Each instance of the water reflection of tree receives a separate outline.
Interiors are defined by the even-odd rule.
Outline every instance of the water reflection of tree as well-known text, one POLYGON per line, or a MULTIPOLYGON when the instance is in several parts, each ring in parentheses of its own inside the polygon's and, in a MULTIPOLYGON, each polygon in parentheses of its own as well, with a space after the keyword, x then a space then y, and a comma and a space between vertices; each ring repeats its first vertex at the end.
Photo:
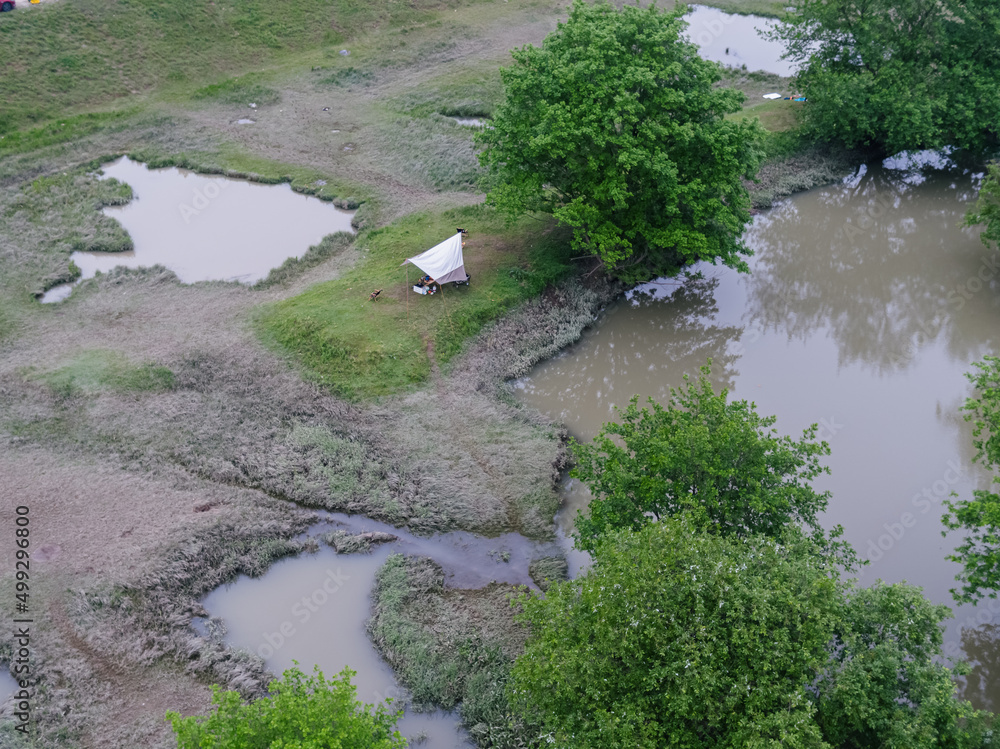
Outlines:
MULTIPOLYGON (((630 299, 631 307, 641 313, 635 317, 642 320, 654 335, 653 328, 663 330, 663 320, 669 321, 671 327, 668 336, 656 336, 657 363, 670 381, 660 381, 658 394, 650 394, 662 403, 669 395, 669 387, 681 385, 683 374, 696 376, 700 367, 712 360, 711 380, 717 389, 722 387, 732 391, 735 378, 738 374, 735 365, 739 357, 736 348, 743 330, 736 326, 718 326, 715 321, 719 311, 715 296, 719 278, 691 278, 675 289, 667 301, 638 290, 630 299)), ((637 326, 634 330, 643 335, 642 327, 637 326)))
POLYGON ((967 627, 962 629, 961 639, 965 658, 971 667, 970 673, 964 677, 964 684, 960 686, 960 695, 971 702, 978 708, 997 712, 1000 708, 1000 625, 989 623, 975 628, 967 627))
POLYGON ((572 424, 578 436, 588 438, 598 431, 603 423, 615 418, 614 407, 624 407, 633 395, 664 402, 669 396, 669 387, 681 385, 683 374, 696 374, 709 358, 713 359, 712 378, 715 386, 731 388, 736 376, 737 346, 742 330, 735 326, 721 326, 715 323, 718 312, 715 296, 718 278, 692 279, 681 285, 671 283, 648 285, 604 313, 593 331, 565 355, 546 364, 543 373, 533 375, 525 384, 530 398, 545 410, 572 424))
MULTIPOLYGON (((975 462, 976 450, 973 443, 973 425, 964 418, 965 413, 962 409, 966 398, 974 393, 970 383, 965 393, 944 401, 938 400, 936 406, 936 418, 943 428, 952 432, 954 436, 952 440, 942 440, 942 444, 954 444, 958 446, 959 458, 963 467, 970 471, 974 484, 973 488, 985 491, 996 492, 998 488, 993 479, 993 473, 975 462)), ((971 496, 960 496, 959 499, 971 499, 971 496)))
POLYGON ((815 191, 787 201, 759 218, 748 239, 758 254, 748 281, 748 321, 786 334, 801 340, 826 327, 839 347, 841 365, 862 361, 883 372, 907 368, 921 347, 944 336, 950 355, 965 360, 976 357, 995 336, 996 327, 980 323, 1000 313, 1000 268, 986 287, 966 300, 955 292, 967 284, 980 268, 982 259, 993 254, 960 227, 967 205, 976 195, 970 173, 938 173, 924 177, 875 168, 846 184, 815 191))

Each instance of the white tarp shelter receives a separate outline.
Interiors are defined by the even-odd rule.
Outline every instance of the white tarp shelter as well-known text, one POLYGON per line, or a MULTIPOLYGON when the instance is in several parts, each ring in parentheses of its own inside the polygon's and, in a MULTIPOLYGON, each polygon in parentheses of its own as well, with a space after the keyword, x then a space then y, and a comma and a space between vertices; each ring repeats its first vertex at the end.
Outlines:
POLYGON ((456 281, 465 281, 467 276, 464 266, 464 261, 462 249, 462 232, 455 235, 415 257, 409 258, 401 264, 412 263, 432 279, 439 284, 456 281))

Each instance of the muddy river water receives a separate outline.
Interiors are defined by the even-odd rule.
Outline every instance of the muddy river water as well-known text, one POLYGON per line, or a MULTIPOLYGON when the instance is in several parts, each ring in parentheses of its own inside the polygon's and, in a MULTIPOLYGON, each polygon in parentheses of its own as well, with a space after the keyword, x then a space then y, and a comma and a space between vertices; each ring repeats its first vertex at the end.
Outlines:
MULTIPOLYGON (((747 238, 755 253, 748 274, 702 265, 703 280, 685 282, 659 281, 640 287, 606 311, 578 343, 515 383, 520 399, 567 425, 576 438, 590 440, 634 394, 664 402, 685 373, 694 374, 711 357, 714 381, 738 398, 755 401, 761 414, 776 414, 779 432, 795 435, 814 422, 833 451, 828 461, 832 474, 818 483, 833 493, 824 523, 844 525, 847 539, 869 563, 860 582, 905 580, 922 588, 931 600, 948 605, 958 566, 944 559, 960 541, 955 533, 942 538, 942 502, 953 491, 961 498, 987 486, 990 478, 972 464, 971 432, 958 410, 972 389, 963 375, 984 354, 997 352, 1000 329, 1000 254, 982 245, 977 232, 960 226, 980 175, 966 169, 911 170, 905 158, 865 168, 842 184, 800 194, 757 216, 747 238)), ((1000 604, 986 601, 978 606, 955 607, 945 635, 946 652, 967 657, 975 668, 966 687, 967 696, 983 708, 1000 709, 1000 604)), ((561 524, 566 532, 589 495, 577 483, 567 480, 561 524)))

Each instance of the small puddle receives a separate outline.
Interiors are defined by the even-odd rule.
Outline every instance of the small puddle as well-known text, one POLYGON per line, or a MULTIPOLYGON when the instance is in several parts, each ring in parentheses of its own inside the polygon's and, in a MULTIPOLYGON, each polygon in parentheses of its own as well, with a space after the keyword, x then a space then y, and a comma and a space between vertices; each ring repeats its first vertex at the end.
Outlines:
POLYGON ((0 664, 0 705, 6 702, 8 698, 18 690, 18 682, 11 676, 6 664, 0 664))
MULTIPOLYGON (((444 568, 448 587, 476 588, 494 581, 529 584, 528 567, 532 559, 559 553, 556 542, 535 542, 513 533, 490 540, 460 531, 423 539, 389 525, 353 515, 323 514, 332 522, 312 529, 311 536, 339 527, 351 532, 382 531, 398 536, 399 541, 375 547, 371 553, 339 555, 323 543, 319 552, 279 561, 262 578, 243 577, 210 593, 202 603, 211 616, 224 620, 228 644, 257 653, 275 675, 298 662, 304 671, 318 665, 329 678, 347 665, 357 672, 353 680, 360 700, 371 703, 404 696, 391 670, 368 640, 365 627, 370 614, 370 596, 376 571, 392 553, 430 556, 444 568)), ((460 726, 458 714, 442 712, 425 713, 407 712, 399 724, 399 730, 415 744, 432 749, 464 749, 473 746, 460 726)), ((204 633, 204 621, 195 625, 204 633)))
POLYGON ((39 301, 44 304, 61 302, 69 296, 76 282, 70 282, 55 286, 48 290, 41 296, 39 301))
POLYGON ((236 119, 235 124, 243 125, 250 124, 255 124, 255 120, 247 118, 241 118, 237 120, 236 119))
POLYGON ((794 74, 795 68, 790 62, 780 59, 785 50, 782 43, 763 39, 757 31, 773 31, 778 21, 760 16, 731 14, 717 9, 693 4, 691 12, 683 16, 689 25, 686 34, 689 40, 696 44, 702 57, 729 67, 740 68, 745 65, 748 71, 760 70, 788 77, 794 74))
MULTIPOLYGON (((104 167, 104 174, 131 185, 136 196, 128 205, 103 208, 103 212, 121 223, 133 239, 135 251, 118 253, 74 252, 70 258, 82 270, 82 280, 119 266, 134 268, 160 264, 175 272, 184 284, 210 280, 222 280, 254 283, 289 257, 300 257, 325 236, 340 231, 350 231, 353 214, 316 198, 294 192, 289 184, 269 185, 200 174, 179 168, 153 169, 125 157, 104 167)), ((64 300, 75 284, 64 284, 49 290, 41 299, 44 304, 64 300)))

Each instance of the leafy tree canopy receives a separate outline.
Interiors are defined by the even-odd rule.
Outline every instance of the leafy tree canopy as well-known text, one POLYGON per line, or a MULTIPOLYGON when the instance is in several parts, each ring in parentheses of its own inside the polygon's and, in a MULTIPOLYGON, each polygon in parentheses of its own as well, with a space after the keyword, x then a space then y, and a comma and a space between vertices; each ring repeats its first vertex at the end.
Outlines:
POLYGON ((995 246, 1000 245, 1000 163, 993 163, 988 166, 987 175, 980 188, 979 197, 975 206, 966 216, 965 224, 969 226, 983 225, 982 242, 988 246, 995 246))
POLYGON ((943 621, 952 615, 948 607, 931 604, 918 589, 905 584, 885 585, 880 582, 870 588, 845 587, 835 636, 826 649, 830 657, 816 680, 811 695, 816 707, 815 719, 826 742, 832 747, 899 747, 979 747, 987 745, 985 730, 992 717, 987 713, 974 710, 969 702, 957 700, 953 672, 942 665, 943 621))
POLYGON ((805 430, 800 440, 778 435, 772 428, 776 417, 761 417, 752 402, 728 400, 726 391, 715 393, 705 367, 696 382, 685 377, 685 386, 672 390, 666 407, 649 400, 649 408, 639 408, 635 397, 619 414, 621 423, 608 423, 591 444, 572 443, 576 465, 571 474, 587 483, 593 493, 589 515, 577 516, 578 546, 592 550, 598 538, 609 530, 621 528, 639 529, 666 516, 686 514, 699 529, 718 534, 744 536, 757 533, 778 537, 790 523, 806 524, 818 538, 822 533, 816 516, 826 508, 830 493, 815 491, 809 482, 828 469, 820 465, 820 458, 829 454, 828 443, 816 440, 816 424, 805 430))
POLYGON ((754 175, 759 159, 755 145, 762 132, 758 123, 723 119, 725 114, 739 111, 744 94, 713 85, 720 79, 719 66, 698 57, 696 47, 681 38, 683 7, 669 13, 629 6, 619 10, 603 0, 593 4, 575 0, 568 18, 538 47, 528 45, 513 52, 514 64, 500 71, 507 93, 491 124, 477 136, 482 163, 492 174, 488 200, 504 212, 545 211, 574 229, 574 248, 596 255, 608 270, 630 282, 673 273, 700 259, 746 269, 741 254, 750 254, 739 239, 749 218, 750 201, 741 179, 754 175))
POLYGON ((515 663, 511 678, 511 700, 543 725, 553 749, 697 749, 806 747, 982 747, 984 717, 956 698, 950 671, 937 663, 942 639, 940 621, 948 609, 929 605, 916 590, 900 584, 856 591, 840 580, 828 561, 811 552, 812 542, 794 531, 780 540, 757 535, 739 538, 705 534, 683 520, 667 519, 638 531, 622 530, 607 534, 596 546, 592 570, 579 579, 552 585, 545 596, 524 595, 522 618, 532 629, 525 653, 515 663))
POLYGON ((356 688, 349 682, 354 672, 346 668, 334 679, 327 681, 317 666, 313 675, 306 675, 296 668, 285 671, 281 679, 270 682, 270 696, 245 705, 237 692, 213 688, 213 703, 217 710, 209 716, 182 717, 176 712, 166 713, 177 738, 179 749, 404 749, 407 743, 394 727, 402 712, 389 712, 385 705, 372 706, 361 703, 355 699, 356 688))
MULTIPOLYGON (((947 501, 949 511, 942 519, 947 528, 965 530, 965 541, 948 558, 964 567, 957 578, 962 587, 951 592, 959 602, 971 602, 985 597, 996 598, 1000 582, 1000 494, 982 490, 974 490, 972 499, 947 501)), ((977 395, 968 399, 963 408, 966 420, 973 423, 973 444, 976 449, 976 461, 995 471, 1000 471, 1000 357, 988 356, 982 361, 975 364, 976 370, 966 375, 977 391, 977 395)), ((994 477, 994 482, 1000 483, 1000 474, 994 477)))
POLYGON ((795 0, 793 12, 774 35, 787 43, 787 58, 802 64, 797 83, 809 100, 804 110, 809 125, 818 137, 854 148, 871 149, 884 154, 913 149, 936 148, 948 145, 978 150, 996 141, 1000 126, 1000 54, 1000 4, 994 0, 795 0))

